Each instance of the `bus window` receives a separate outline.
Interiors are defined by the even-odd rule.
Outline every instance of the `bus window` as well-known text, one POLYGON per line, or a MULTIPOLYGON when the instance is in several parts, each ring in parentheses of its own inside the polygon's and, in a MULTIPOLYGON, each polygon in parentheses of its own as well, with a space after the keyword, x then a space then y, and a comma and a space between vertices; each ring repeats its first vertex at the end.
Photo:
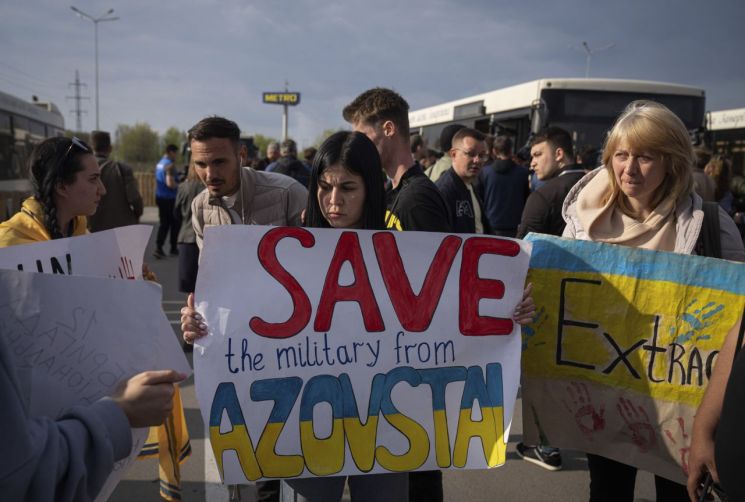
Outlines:
POLYGON ((703 125, 704 105, 704 98, 697 96, 676 95, 668 94, 653 94, 633 92, 616 92, 552 89, 545 89, 542 93, 542 97, 546 103, 549 115, 549 120, 552 124, 558 122, 579 122, 605 124, 612 124, 628 104, 636 100, 649 100, 659 102, 672 110, 684 123, 689 130, 699 129, 703 125))
POLYGON ((6 134, 11 135, 11 118, 9 114, 4 112, 0 111, 0 134, 6 134))
POLYGON ((33 120, 28 120, 29 127, 28 131, 40 141, 46 137, 46 130, 44 124, 40 122, 33 120))
POLYGON ((480 120, 476 120, 474 123, 473 128, 480 132, 484 134, 490 134, 490 122, 489 118, 484 118, 480 120))
POLYGON ((29 132, 29 122, 26 117, 16 116, 12 116, 12 124, 15 138, 18 140, 24 140, 29 132))
POLYGON ((712 133, 713 138, 712 147, 714 153, 722 154, 728 156, 732 159, 732 164, 733 170, 736 174, 745 175, 743 171, 745 168, 745 129, 714 130, 712 133))
POLYGON ((545 89, 542 94, 547 106, 548 125, 564 128, 571 133, 576 144, 588 144, 598 147, 602 146, 606 134, 620 113, 633 101, 643 99, 659 102, 672 110, 684 123, 689 130, 695 130, 702 126, 700 119, 704 113, 704 98, 699 96, 691 96, 664 94, 650 94, 631 92, 614 92, 556 89, 545 89))

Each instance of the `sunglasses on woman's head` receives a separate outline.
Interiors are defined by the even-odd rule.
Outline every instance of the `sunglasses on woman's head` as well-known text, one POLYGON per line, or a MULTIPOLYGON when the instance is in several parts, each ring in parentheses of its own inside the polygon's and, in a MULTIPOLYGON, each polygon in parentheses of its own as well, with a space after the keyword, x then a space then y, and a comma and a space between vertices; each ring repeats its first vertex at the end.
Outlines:
POLYGON ((76 147, 86 153, 90 153, 90 149, 78 138, 76 137, 72 137, 71 140, 71 144, 69 148, 67 150, 64 157, 68 156, 73 147, 76 147))
POLYGON ((91 153, 90 149, 77 137, 72 137, 70 146, 68 148, 65 153, 61 158, 57 166, 58 171, 64 164, 73 148, 74 146, 80 150, 85 153, 91 153))

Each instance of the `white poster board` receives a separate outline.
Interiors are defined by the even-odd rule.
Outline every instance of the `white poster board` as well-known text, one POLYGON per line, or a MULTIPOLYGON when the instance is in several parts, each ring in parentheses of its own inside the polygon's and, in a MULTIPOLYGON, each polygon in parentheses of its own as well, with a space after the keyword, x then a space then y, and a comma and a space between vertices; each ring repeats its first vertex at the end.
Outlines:
MULTIPOLYGON (((90 295, 110 304, 119 311, 118 316, 130 320, 123 326, 137 326, 137 337, 149 337, 153 342, 167 345, 147 348, 147 358, 139 363, 159 363, 144 369, 159 369, 172 368, 187 374, 192 373, 161 307, 162 292, 159 285, 133 280, 142 278, 143 256, 152 231, 150 225, 133 225, 115 229, 74 237, 8 247, 0 249, 0 269, 120 279, 128 279, 127 283, 136 283, 135 291, 142 289, 145 293, 131 297, 120 293, 133 286, 124 286, 123 281, 100 280, 89 284, 101 286, 101 290, 90 295), (169 359, 153 359, 152 348, 165 351, 169 359), (172 366, 159 366, 167 362, 172 366)), ((68 392, 58 392, 59 382, 50 386, 43 375, 50 360, 46 358, 37 360, 23 371, 28 376, 21 381, 26 384, 25 395, 31 396, 30 414, 57 417, 62 408, 83 402, 101 392, 100 397, 111 391, 92 383, 80 382, 80 395, 68 392), (83 396, 93 388, 96 392, 83 396)), ((128 457, 118 462, 96 500, 106 501, 139 453, 147 438, 148 428, 132 429, 132 450, 128 457)), ((77 282, 73 281, 61 289, 70 288, 58 299, 45 294, 44 301, 53 303, 43 307, 57 313, 61 325, 53 328, 61 332, 59 344, 70 330, 65 328, 79 328, 78 321, 91 323, 90 319, 77 319, 81 312, 77 306, 69 310, 67 322, 62 314, 65 310, 57 301, 66 301, 77 282)), ((29 289, 19 296, 18 291, 0 296, 0 300, 9 314, 39 307, 37 283, 26 283, 29 289)), ((115 329, 122 339, 111 346, 104 346, 97 358, 122 357, 136 359, 144 348, 129 343, 134 331, 115 329)), ((93 348, 87 344, 101 342, 86 336, 85 350, 78 345, 74 350, 81 357, 93 348)), ((98 375, 105 382, 110 383, 112 377, 122 374, 122 369, 114 365, 112 372, 98 375)), ((96 321, 109 325, 111 320, 97 315, 96 321)), ((55 367, 55 371, 73 371, 66 368, 55 367)), ((138 373, 130 367, 126 376, 138 373)), ((90 299, 74 296, 80 301, 90 299)), ((21 277, 34 274, 16 274, 21 277)))
POLYGON ((152 231, 152 225, 132 225, 75 237, 65 238, 36 243, 13 246, 0 249, 0 269, 11 269, 35 272, 104 277, 126 279, 142 279, 143 256, 152 231))
POLYGON ((502 465, 520 374, 520 327, 510 319, 521 298, 530 254, 530 243, 487 236, 331 230, 236 225, 207 228, 196 293, 197 309, 203 314, 211 332, 195 347, 196 392, 223 482, 234 485, 262 479, 458 468, 486 468, 502 465))

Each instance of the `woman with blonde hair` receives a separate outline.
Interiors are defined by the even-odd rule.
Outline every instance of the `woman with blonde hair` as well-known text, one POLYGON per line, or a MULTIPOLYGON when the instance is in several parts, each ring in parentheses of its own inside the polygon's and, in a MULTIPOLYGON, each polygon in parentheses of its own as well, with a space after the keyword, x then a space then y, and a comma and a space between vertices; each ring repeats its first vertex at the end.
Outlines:
MULTIPOLYGON (((634 101, 622 112, 608 136, 602 155, 603 166, 589 173, 574 186, 564 201, 563 215, 567 225, 562 236, 633 247, 695 255, 704 219, 703 201, 693 190, 692 170, 693 154, 688 133, 682 121, 663 105, 648 101, 634 101)), ((636 468, 598 455, 587 454, 590 474, 590 501, 633 501, 636 468)), ((732 219, 719 207, 720 234, 722 258, 745 262, 745 249, 732 219)), ((657 500, 687 500, 686 487, 656 475, 657 500)))

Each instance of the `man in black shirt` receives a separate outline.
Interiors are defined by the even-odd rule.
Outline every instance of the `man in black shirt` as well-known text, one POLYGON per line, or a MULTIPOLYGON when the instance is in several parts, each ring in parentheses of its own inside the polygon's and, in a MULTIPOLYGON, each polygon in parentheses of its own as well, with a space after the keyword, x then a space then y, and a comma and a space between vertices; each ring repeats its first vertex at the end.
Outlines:
MULTIPOLYGON (((550 127, 533 139, 531 146, 531 167, 543 184, 530 194, 525 205, 516 236, 521 239, 530 232, 541 233, 560 236, 566 224, 561 215, 561 210, 564 199, 572 187, 585 173, 581 166, 574 163, 574 153, 571 135, 563 129, 556 127, 550 127)), ((516 445, 516 453, 525 460, 552 471, 562 469, 562 461, 560 450, 546 445, 527 445, 521 442, 516 445)))
MULTIPOLYGON (((343 110, 344 119, 351 124, 354 130, 365 134, 377 146, 383 168, 392 183, 386 194, 387 200, 386 226, 392 229, 410 231, 450 232, 451 228, 446 204, 436 186, 424 173, 420 165, 414 161, 410 148, 408 111, 410 106, 401 96, 389 89, 373 88, 361 94, 343 110)), ((410 501, 442 502, 443 498, 442 471, 419 471, 410 473, 410 501)))
POLYGON ((376 146, 380 154, 382 166, 391 182, 391 186, 387 192, 387 204, 386 227, 398 230, 447 232, 451 231, 446 204, 435 185, 425 176, 421 167, 412 157, 409 138, 408 103, 399 95, 392 90, 381 88, 375 88, 364 92, 343 109, 343 115, 356 131, 364 133, 376 146))
POLYGON ((528 197, 523 212, 517 234, 520 239, 531 232, 561 236, 566 224, 561 215, 561 211, 564 199, 573 185, 584 176, 585 172, 582 166, 575 164, 572 140, 569 132, 557 127, 550 127, 534 138, 531 147, 531 167, 543 184, 528 197))
POLYGON ((452 147, 448 154, 452 159, 452 166, 435 183, 446 201, 452 222, 453 231, 457 233, 464 233, 491 234, 491 229, 484 213, 482 202, 475 192, 473 185, 488 158, 484 136, 481 132, 470 128, 463 128, 457 132, 453 138, 452 147))

